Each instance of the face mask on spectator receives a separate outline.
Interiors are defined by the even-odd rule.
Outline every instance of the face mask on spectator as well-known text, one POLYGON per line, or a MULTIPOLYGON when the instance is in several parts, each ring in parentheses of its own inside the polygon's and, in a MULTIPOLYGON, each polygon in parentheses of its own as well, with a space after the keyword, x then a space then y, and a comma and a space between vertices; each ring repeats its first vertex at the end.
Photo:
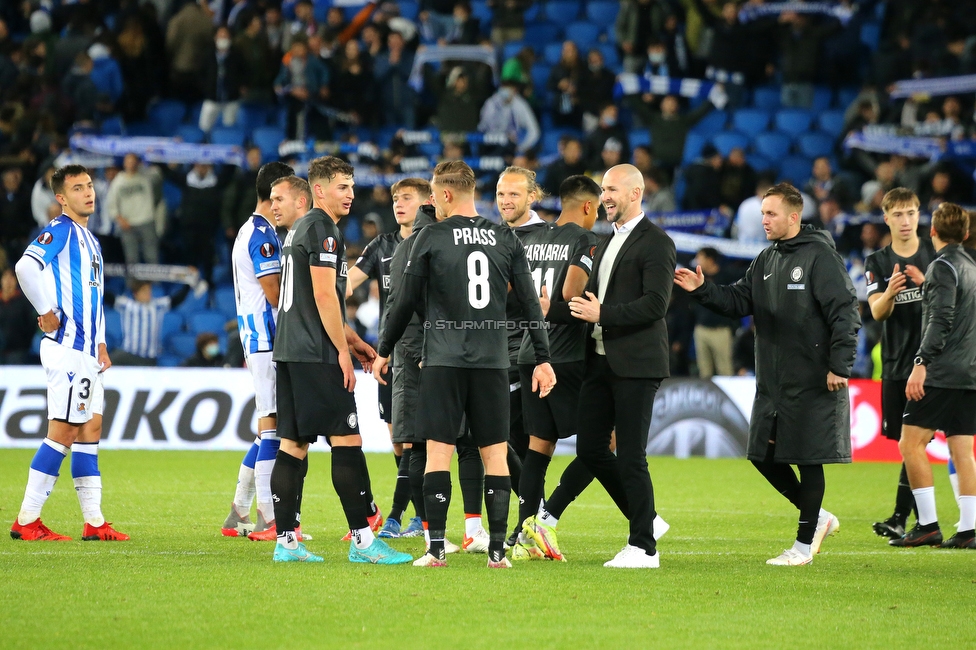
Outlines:
POLYGON ((207 357, 210 358, 216 357, 219 353, 219 345, 216 343, 211 343, 204 348, 204 352, 207 357))
POLYGON ((231 40, 228 38, 219 38, 215 40, 216 46, 219 51, 223 52, 228 50, 231 44, 231 40))
POLYGON ((665 54, 660 52, 653 52, 648 55, 651 63, 656 64, 660 64, 664 62, 666 58, 665 54))
POLYGON ((601 119, 601 124, 605 127, 609 128, 615 126, 617 122, 617 118, 612 116, 603 116, 601 119))
POLYGON ((506 101, 511 101, 514 97, 514 90, 509 87, 505 87, 500 90, 501 98, 506 101))

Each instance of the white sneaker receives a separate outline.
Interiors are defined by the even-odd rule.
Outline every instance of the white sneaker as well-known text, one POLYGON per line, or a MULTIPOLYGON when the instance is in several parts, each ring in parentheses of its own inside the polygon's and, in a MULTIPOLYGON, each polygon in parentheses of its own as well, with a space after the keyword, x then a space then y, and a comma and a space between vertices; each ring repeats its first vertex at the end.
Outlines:
POLYGON ((781 555, 766 561, 766 565, 785 566, 798 566, 812 563, 812 555, 808 556, 793 548, 785 549, 781 555))
POLYGON ((660 556, 657 552, 653 555, 649 555, 642 549, 628 544, 610 561, 604 563, 604 567, 615 568, 659 568, 660 564, 660 556))
POLYGON ((811 555, 815 555, 819 553, 822 542, 827 536, 832 535, 839 529, 840 525, 838 518, 834 515, 824 510, 824 514, 819 517, 817 527, 811 545, 811 555))
POLYGON ((463 550, 467 553, 488 553, 490 538, 488 533, 484 528, 480 528, 472 537, 465 537, 462 544, 463 550))
POLYGON ((500 561, 494 563, 489 557, 487 564, 487 568, 506 569, 512 568, 512 565, 510 561, 507 557, 502 557, 500 561))
POLYGON ((656 515, 653 524, 653 536, 656 541, 660 540, 668 531, 670 529, 670 525, 658 515, 656 515))
POLYGON ((426 553, 412 563, 416 567, 447 567, 446 561, 435 557, 429 553, 426 553))

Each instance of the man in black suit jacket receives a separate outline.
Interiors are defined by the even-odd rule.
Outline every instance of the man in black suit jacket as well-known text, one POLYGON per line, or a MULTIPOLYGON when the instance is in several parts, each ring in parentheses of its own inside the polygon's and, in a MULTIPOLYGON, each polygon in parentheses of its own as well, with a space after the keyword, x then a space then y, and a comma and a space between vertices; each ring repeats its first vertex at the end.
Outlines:
POLYGON ((586 368, 578 408, 578 455, 601 483, 630 522, 629 544, 604 566, 616 568, 658 568, 659 562, 653 531, 655 513, 653 490, 646 459, 646 448, 654 398, 661 381, 669 375, 669 345, 665 318, 670 298, 676 261, 675 245, 663 230, 646 219, 640 207, 644 190, 643 177, 637 168, 628 164, 612 167, 604 176, 601 197, 613 226, 613 235, 598 246, 584 296, 574 298, 568 303, 549 303, 544 293, 542 303, 551 322, 571 322, 575 318, 591 324, 587 330, 586 368), (616 430, 617 456, 610 451, 610 436, 616 430))

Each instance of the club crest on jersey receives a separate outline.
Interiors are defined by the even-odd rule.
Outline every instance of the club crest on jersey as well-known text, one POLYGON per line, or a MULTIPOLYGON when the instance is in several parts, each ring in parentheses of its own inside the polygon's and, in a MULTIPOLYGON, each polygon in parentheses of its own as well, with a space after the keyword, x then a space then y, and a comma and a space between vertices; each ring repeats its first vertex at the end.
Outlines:
POLYGON ((332 237, 327 237, 323 243, 323 247, 326 252, 332 253, 337 250, 337 240, 332 237))
POLYGON ((269 258, 273 256, 275 251, 273 244, 266 242, 261 245, 260 252, 261 255, 266 258, 269 258))
POLYGON ((50 244, 53 240, 53 237, 50 232, 45 231, 40 234, 36 240, 39 244, 44 245, 50 244))
POLYGON ((84 403, 83 402, 79 402, 77 407, 77 411, 81 413, 85 413, 86 411, 86 407, 84 403))
POLYGON ((799 282, 803 277, 803 272, 802 268, 798 267, 794 267, 790 273, 790 277, 793 282, 799 282))
POLYGON ((346 421, 347 425, 350 429, 356 428, 358 424, 358 416, 356 412, 348 414, 346 421))

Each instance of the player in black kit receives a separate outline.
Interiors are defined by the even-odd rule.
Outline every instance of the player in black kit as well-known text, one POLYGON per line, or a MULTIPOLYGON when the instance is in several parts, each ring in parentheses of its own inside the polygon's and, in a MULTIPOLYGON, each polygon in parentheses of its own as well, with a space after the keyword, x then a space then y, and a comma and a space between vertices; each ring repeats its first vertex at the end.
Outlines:
MULTIPOLYGON (((353 167, 336 157, 322 157, 309 163, 309 182, 314 207, 290 230, 282 247, 282 275, 274 360, 277 365, 277 396, 281 444, 271 479, 278 538, 274 555, 275 561, 322 562, 322 558, 308 552, 297 540, 293 527, 298 492, 307 469, 308 446, 324 435, 332 448, 332 480, 344 511, 352 538, 348 556, 351 563, 400 564, 412 560, 409 555, 392 550, 381 540, 375 538, 369 524, 369 478, 360 435, 354 394, 355 380, 350 347, 367 369, 376 355, 344 322, 344 302, 347 272, 344 241, 336 222, 348 213, 353 199, 353 167)), ((290 176, 277 182, 301 184, 290 176)))
MULTIPOLYGON (((407 326, 414 311, 420 311, 425 331, 417 425, 427 436, 428 457, 424 493, 431 542, 429 552, 415 562, 416 566, 445 566, 444 535, 451 494, 450 464, 462 418, 467 417, 473 439, 480 448, 486 471, 484 486, 490 536, 488 564, 489 568, 510 568, 504 547, 511 490, 507 461, 508 415, 508 361, 505 304, 510 283, 528 321, 542 324, 542 313, 533 288, 523 246, 512 231, 476 215, 474 202, 475 176, 471 168, 461 161, 447 161, 436 166, 431 185, 438 222, 423 229, 417 236, 403 278, 403 286, 390 307, 373 370, 377 378, 385 372, 390 351, 407 326)), ((531 381, 541 397, 547 396, 557 380, 549 363, 548 337, 542 327, 530 328, 537 365, 531 381)))
MULTIPOLYGON (((885 221, 891 232, 892 243, 869 256, 865 264, 869 305, 874 319, 882 323, 882 433, 886 438, 897 441, 901 439, 902 417, 907 399, 905 393, 906 383, 913 367, 912 361, 921 341, 921 287, 924 280, 923 272, 936 256, 930 240, 918 237, 919 200, 913 192, 904 188, 894 188, 885 195, 882 202, 885 221)), ((902 463, 898 485, 894 512, 888 519, 873 524, 874 532, 880 536, 896 539, 904 535, 908 515, 915 506, 905 467, 902 463)))

